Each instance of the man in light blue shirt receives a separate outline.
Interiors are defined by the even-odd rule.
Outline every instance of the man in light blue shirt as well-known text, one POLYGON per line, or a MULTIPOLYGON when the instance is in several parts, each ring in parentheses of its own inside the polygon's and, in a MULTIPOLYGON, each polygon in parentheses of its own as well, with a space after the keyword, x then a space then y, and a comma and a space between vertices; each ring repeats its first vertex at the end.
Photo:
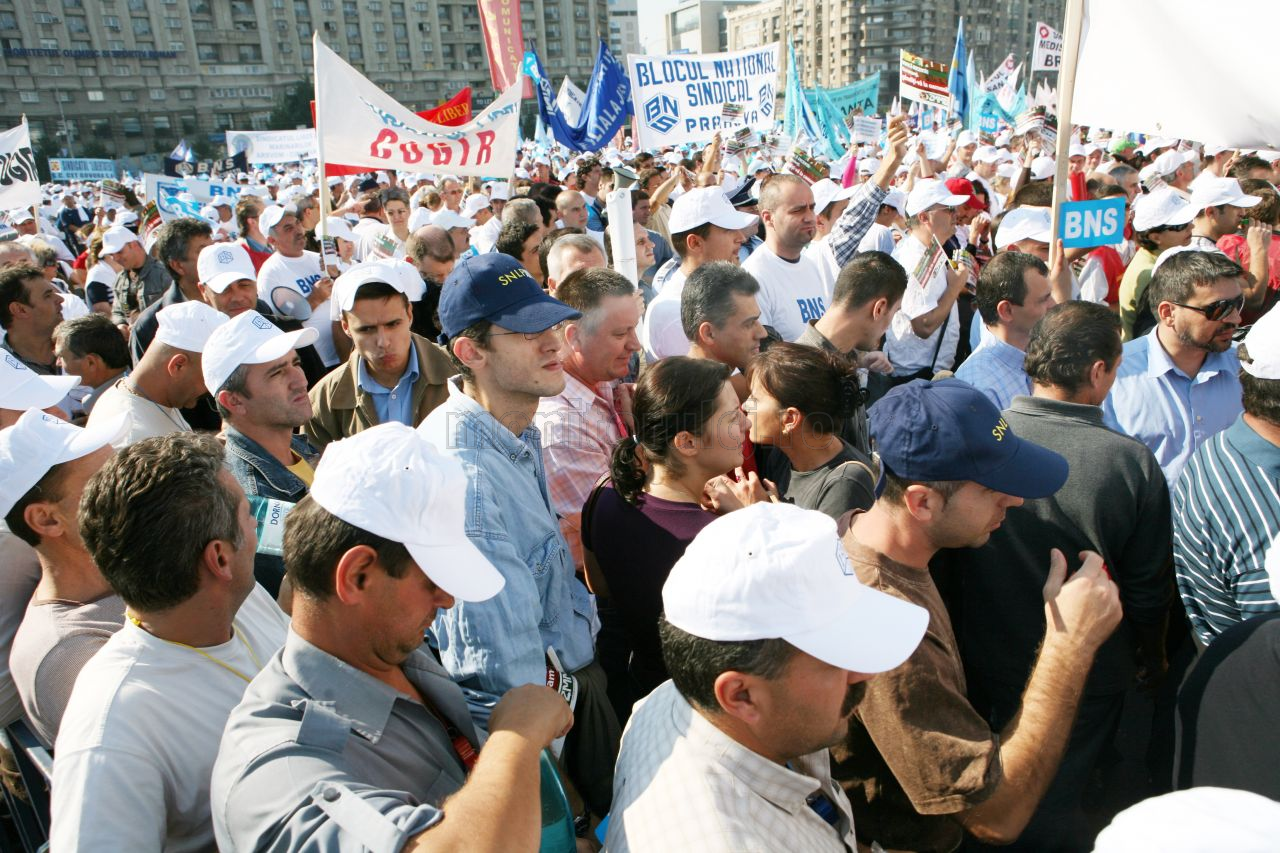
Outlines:
POLYGON ((999 254, 984 267, 978 279, 975 304, 990 334, 957 369, 955 376, 983 393, 1002 411, 1010 406, 1014 396, 1031 394, 1031 384, 1022 364, 1032 328, 1054 303, 1046 264, 1036 256, 1022 252, 1010 251, 999 254))
POLYGON ((1148 287, 1147 295, 1158 325, 1147 335, 1126 343, 1117 379, 1103 407, 1106 424, 1145 443, 1155 455, 1170 485, 1176 484, 1184 465, 1202 443, 1233 423, 1242 411, 1239 362, 1231 339, 1242 319, 1244 270, 1224 255, 1186 248, 1163 254, 1148 287))
POLYGON ((387 387, 373 378, 364 359, 360 359, 357 366, 358 382, 361 389, 370 395, 380 423, 398 422, 407 426, 414 426, 411 391, 420 374, 416 347, 411 340, 406 369, 394 387, 387 387))
POLYGON ((595 659, 593 626, 597 625, 594 602, 578 578, 547 487, 540 432, 533 422, 540 400, 560 394, 565 386, 562 325, 581 313, 548 295, 515 259, 498 252, 460 260, 445 282, 439 306, 440 321, 455 368, 462 374, 447 381, 448 398, 418 427, 421 433, 444 454, 457 458, 466 473, 466 534, 506 579, 503 591, 485 602, 462 602, 438 615, 433 626, 444 667, 475 698, 500 695, 521 684, 565 682, 569 693, 576 689, 575 723, 564 750, 567 772, 590 809, 603 818, 612 798, 612 769, 621 736, 618 721, 606 696, 603 671, 595 659))

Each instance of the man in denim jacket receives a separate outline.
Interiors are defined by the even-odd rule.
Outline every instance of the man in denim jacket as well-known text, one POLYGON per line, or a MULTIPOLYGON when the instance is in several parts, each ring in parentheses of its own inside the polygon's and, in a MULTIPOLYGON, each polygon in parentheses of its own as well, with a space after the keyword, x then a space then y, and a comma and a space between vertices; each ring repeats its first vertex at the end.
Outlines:
MULTIPOLYGON (((319 453, 294 431, 312 416, 312 408, 297 348, 314 342, 316 330, 308 328, 285 333, 256 311, 249 309, 221 326, 206 345, 207 358, 202 361, 203 375, 225 425, 227 467, 252 501, 256 497, 296 503, 306 495, 312 480, 312 465, 319 453)), ((259 552, 255 557, 255 579, 273 596, 278 596, 284 573, 283 559, 279 555, 259 552)))
POLYGON ((554 682, 553 664, 573 675, 567 689, 577 688, 575 723, 566 743, 565 768, 590 810, 603 817, 611 802, 612 769, 621 733, 605 694, 605 680, 593 649, 594 602, 579 581, 548 492, 539 430, 531 424, 540 400, 564 390, 562 325, 581 314, 544 293, 529 273, 509 256, 491 253, 461 260, 445 282, 438 312, 450 355, 461 375, 448 381, 448 399, 428 416, 418 430, 443 453, 457 458, 467 475, 466 534, 505 577, 505 587, 496 597, 482 602, 462 602, 438 615, 433 625, 445 667, 464 688, 497 697, 519 684, 554 682))

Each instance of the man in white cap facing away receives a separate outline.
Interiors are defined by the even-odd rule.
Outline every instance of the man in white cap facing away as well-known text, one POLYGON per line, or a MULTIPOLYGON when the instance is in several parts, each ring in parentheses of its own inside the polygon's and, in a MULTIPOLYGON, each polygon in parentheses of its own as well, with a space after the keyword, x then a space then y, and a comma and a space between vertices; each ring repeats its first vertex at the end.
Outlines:
POLYGON ((128 430, 113 443, 117 449, 142 439, 192 429, 178 410, 191 407, 206 391, 201 368, 201 354, 209 337, 227 318, 206 304, 195 302, 182 302, 168 307, 158 313, 158 327, 151 345, 130 375, 123 377, 101 394, 90 416, 90 426, 108 420, 120 412, 128 412, 131 420, 128 430))
POLYGON ((263 849, 304 837, 319 849, 396 850, 419 843, 475 849, 538 850, 540 830, 539 752, 569 728, 573 717, 561 695, 542 685, 524 685, 511 689, 494 708, 485 741, 476 732, 462 691, 423 645, 423 628, 456 600, 480 602, 500 592, 505 579, 466 537, 464 508, 458 497, 467 487, 461 466, 404 425, 389 422, 331 444, 317 469, 311 494, 291 512, 285 542, 286 564, 294 592, 291 628, 283 648, 265 666, 230 717, 214 769, 211 793, 215 834, 222 850, 263 849))
POLYGON ((931 378, 936 371, 950 369, 953 364, 960 335, 960 323, 956 301, 968 278, 968 270, 962 265, 953 269, 941 247, 956 232, 955 207, 968 201, 966 196, 952 194, 941 180, 927 179, 917 181, 908 196, 906 209, 910 231, 896 246, 892 257, 908 272, 908 283, 901 307, 890 325, 884 349, 894 367, 894 378, 901 383, 915 377, 931 378))
POLYGON ((111 443, 127 426, 127 416, 123 413, 93 429, 83 429, 31 408, 12 426, 0 431, 0 506, 7 529, 36 550, 41 566, 41 580, 28 604, 10 654, 12 673, 28 721, 45 746, 51 749, 78 673, 86 661, 123 625, 124 604, 102 576, 80 538, 77 511, 85 483, 112 455, 111 443))
POLYGON ((671 571, 663 590, 664 615, 658 626, 663 654, 671 678, 638 704, 624 736, 615 776, 615 795, 606 844, 610 851, 714 851, 770 850, 841 851, 857 849, 849 800, 831 776, 828 748, 843 742, 867 678, 901 664, 919 644, 929 619, 926 610, 861 585, 840 546, 835 522, 824 514, 784 504, 756 504, 717 519, 700 532, 671 571))
MULTIPOLYGON (((319 452, 295 431, 313 415, 305 375, 297 349, 315 341, 315 329, 305 328, 288 333, 280 331, 267 319, 251 309, 222 325, 208 338, 202 358, 203 377, 223 421, 227 467, 248 496, 297 504, 306 494, 313 477, 313 464, 319 452)), ((255 556, 255 578, 274 596, 278 595, 284 567, 280 556, 262 552, 255 556)))

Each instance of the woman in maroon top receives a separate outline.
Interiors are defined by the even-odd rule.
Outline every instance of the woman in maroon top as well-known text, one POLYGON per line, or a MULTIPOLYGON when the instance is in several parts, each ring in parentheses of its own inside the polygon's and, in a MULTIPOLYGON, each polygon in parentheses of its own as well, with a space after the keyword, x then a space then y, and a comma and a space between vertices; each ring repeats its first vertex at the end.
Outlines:
MULTIPOLYGON (((661 590, 671 568, 697 533, 716 517, 705 491, 708 482, 741 464, 741 448, 747 425, 724 364, 704 359, 669 356, 645 371, 636 385, 633 406, 635 433, 619 442, 613 450, 609 482, 601 488, 594 507, 584 509, 583 544, 597 559, 608 589, 608 599, 600 599, 601 645, 622 644, 599 656, 609 678, 610 695, 623 722, 634 703, 668 678, 657 635, 657 619, 662 611, 661 590)), ((717 511, 722 512, 768 497, 754 476, 717 493, 717 511)))

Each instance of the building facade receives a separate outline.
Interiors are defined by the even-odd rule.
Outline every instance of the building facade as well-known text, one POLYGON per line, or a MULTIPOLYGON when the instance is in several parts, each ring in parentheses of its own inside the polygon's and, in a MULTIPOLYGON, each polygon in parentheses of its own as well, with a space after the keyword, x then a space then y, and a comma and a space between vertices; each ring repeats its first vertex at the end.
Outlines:
POLYGON ((638 0, 607 0, 608 6, 609 41, 610 50, 618 60, 625 64, 627 54, 642 54, 638 14, 638 0))
MULTIPOLYGON (((265 129, 277 99, 311 80, 313 33, 400 102, 416 110, 430 107, 470 84, 477 104, 487 103, 493 95, 476 0, 0 0, 0 127, 14 126, 25 113, 37 144, 75 156, 132 157, 171 149, 182 136, 216 150, 227 128, 265 129)), ((586 80, 593 66, 598 38, 609 34, 607 0, 523 0, 520 4, 524 38, 534 43, 550 76, 586 80)))
POLYGON ((757 0, 691 0, 680 5, 665 15, 664 22, 665 52, 670 53, 676 52, 705 53, 722 52, 729 49, 729 42, 726 16, 735 9, 754 6, 757 0))
POLYGON ((949 62, 953 51, 958 18, 964 15, 967 45, 974 53, 976 66, 983 73, 990 73, 1011 51, 1019 62, 1029 59, 1034 26, 1040 20, 1062 29, 1063 0, 846 0, 832 3, 821 0, 763 0, 725 13, 728 49, 739 50, 775 41, 794 44, 803 86, 840 87, 877 71, 881 72, 881 105, 887 104, 898 91, 899 49, 905 49, 936 61, 949 62))

